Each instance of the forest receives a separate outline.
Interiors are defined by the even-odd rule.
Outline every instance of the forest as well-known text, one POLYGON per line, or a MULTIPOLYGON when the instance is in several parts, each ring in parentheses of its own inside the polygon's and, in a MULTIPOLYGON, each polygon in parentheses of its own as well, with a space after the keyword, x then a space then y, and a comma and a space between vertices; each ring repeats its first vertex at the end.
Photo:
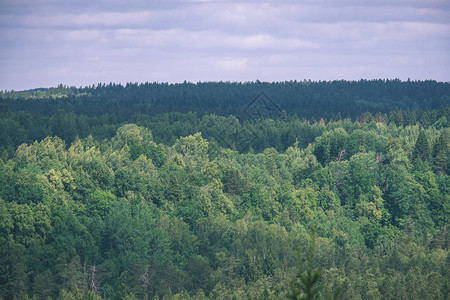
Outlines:
POLYGON ((431 81, 402 81, 396 80, 253 82, 158 83, 100 84, 81 88, 62 86, 24 91, 1 91, 0 99, 0 299, 304 299, 292 295, 296 289, 302 291, 300 278, 309 272, 317 275, 315 299, 447 299, 450 292, 450 83, 431 81))

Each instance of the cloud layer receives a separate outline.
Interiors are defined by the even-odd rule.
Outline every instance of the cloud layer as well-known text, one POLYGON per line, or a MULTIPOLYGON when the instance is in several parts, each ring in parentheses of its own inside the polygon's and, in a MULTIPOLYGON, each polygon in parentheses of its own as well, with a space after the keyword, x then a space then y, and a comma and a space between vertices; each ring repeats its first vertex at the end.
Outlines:
POLYGON ((102 82, 205 81, 217 80, 248 81, 253 80, 276 81, 296 79, 330 80, 335 79, 385 78, 450 80, 450 3, 442 0, 376 1, 354 0, 276 1, 218 1, 208 0, 186 1, 74 1, 44 0, 0 0, 0 90, 55 86, 59 83, 81 86, 102 82))

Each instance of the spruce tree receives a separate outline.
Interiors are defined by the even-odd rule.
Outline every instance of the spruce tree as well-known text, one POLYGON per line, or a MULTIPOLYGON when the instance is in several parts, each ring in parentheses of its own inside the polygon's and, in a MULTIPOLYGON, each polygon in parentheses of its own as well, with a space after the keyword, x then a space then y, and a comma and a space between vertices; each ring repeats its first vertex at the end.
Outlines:
POLYGON ((449 150, 450 138, 448 130, 444 130, 441 134, 438 139, 434 145, 433 149, 432 156, 434 162, 433 166, 433 170, 439 175, 445 174, 448 168, 449 162, 449 150))
POLYGON ((321 278, 321 274, 319 268, 313 268, 313 262, 314 258, 315 248, 316 233, 314 228, 311 235, 311 242, 310 246, 308 259, 306 269, 303 263, 300 250, 298 250, 298 254, 299 270, 295 278, 291 283, 291 287, 290 291, 287 295, 289 299, 300 300, 310 300, 318 298, 322 289, 323 289, 323 285, 318 283, 321 278))
POLYGON ((434 158, 439 155, 440 152, 443 151, 448 151, 449 137, 448 131, 445 130, 444 129, 435 143, 433 147, 432 155, 433 157, 434 158))
MULTIPOLYGON (((288 299, 301 300, 310 300, 324 298, 323 290, 325 286, 324 283, 321 283, 322 275, 320 269, 313 267, 316 249, 316 229, 313 227, 311 234, 311 240, 306 267, 303 262, 300 248, 298 251, 298 257, 299 269, 295 278, 291 281, 290 290, 287 295, 288 299)), ((341 288, 339 285, 335 290, 333 295, 326 294, 325 299, 338 299, 341 292, 341 288)))
POLYGON ((425 134, 425 132, 422 128, 420 131, 413 150, 412 159, 413 161, 419 158, 424 162, 429 160, 430 154, 430 150, 428 141, 425 134))

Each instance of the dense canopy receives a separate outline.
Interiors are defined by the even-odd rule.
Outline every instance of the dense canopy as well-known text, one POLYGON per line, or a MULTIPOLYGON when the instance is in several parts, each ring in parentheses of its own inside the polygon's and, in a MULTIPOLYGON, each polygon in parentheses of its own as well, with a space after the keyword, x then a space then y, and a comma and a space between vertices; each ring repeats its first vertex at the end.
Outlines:
POLYGON ((281 299, 286 297, 299 269, 297 249, 306 262, 312 238, 310 230, 315 229, 314 266, 320 273, 320 297, 339 291, 342 299, 446 299, 449 292, 450 140, 449 117, 449 84, 436 82, 371 81, 350 82, 329 82, 154 84, 118 86, 106 85, 78 89, 65 87, 26 92, 3 92, 0 97, 0 296, 5 298, 116 299, 281 299), (276 115, 254 118, 244 112, 261 91, 270 96, 270 103, 281 108, 276 115))

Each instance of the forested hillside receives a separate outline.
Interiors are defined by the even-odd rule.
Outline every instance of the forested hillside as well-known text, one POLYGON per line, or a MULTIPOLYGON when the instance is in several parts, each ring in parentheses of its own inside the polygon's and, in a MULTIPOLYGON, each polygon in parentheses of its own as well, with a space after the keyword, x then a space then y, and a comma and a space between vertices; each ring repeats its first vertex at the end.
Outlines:
POLYGON ((277 106, 290 114, 304 118, 329 119, 339 113, 344 117, 354 118, 367 111, 373 113, 387 113, 394 110, 438 109, 449 104, 450 98, 450 83, 430 81, 370 80, 359 81, 296 81, 269 83, 260 81, 243 83, 235 82, 208 82, 171 84, 163 83, 151 83, 137 84, 129 83, 124 86, 119 84, 99 84, 95 86, 79 88, 60 85, 56 88, 40 89, 19 92, 9 91, 0 92, 1 103, 5 104, 13 111, 25 111, 47 115, 53 115, 61 109, 89 116, 114 113, 121 118, 127 119, 137 112, 153 115, 162 113, 195 111, 200 114, 208 113, 241 116, 243 109, 263 90, 277 106))
POLYGON ((0 298, 83 299, 286 299, 299 268, 298 251, 306 261, 313 228, 317 233, 313 264, 320 269, 321 298, 340 290, 340 299, 447 299, 450 291, 450 173, 449 84, 436 82, 403 82, 395 80, 350 82, 222 83, 183 84, 103 85, 79 89, 63 87, 23 92, 2 92, 0 102, 0 298), (270 103, 279 109, 275 115, 256 118, 244 113, 261 91, 270 96, 270 103))

